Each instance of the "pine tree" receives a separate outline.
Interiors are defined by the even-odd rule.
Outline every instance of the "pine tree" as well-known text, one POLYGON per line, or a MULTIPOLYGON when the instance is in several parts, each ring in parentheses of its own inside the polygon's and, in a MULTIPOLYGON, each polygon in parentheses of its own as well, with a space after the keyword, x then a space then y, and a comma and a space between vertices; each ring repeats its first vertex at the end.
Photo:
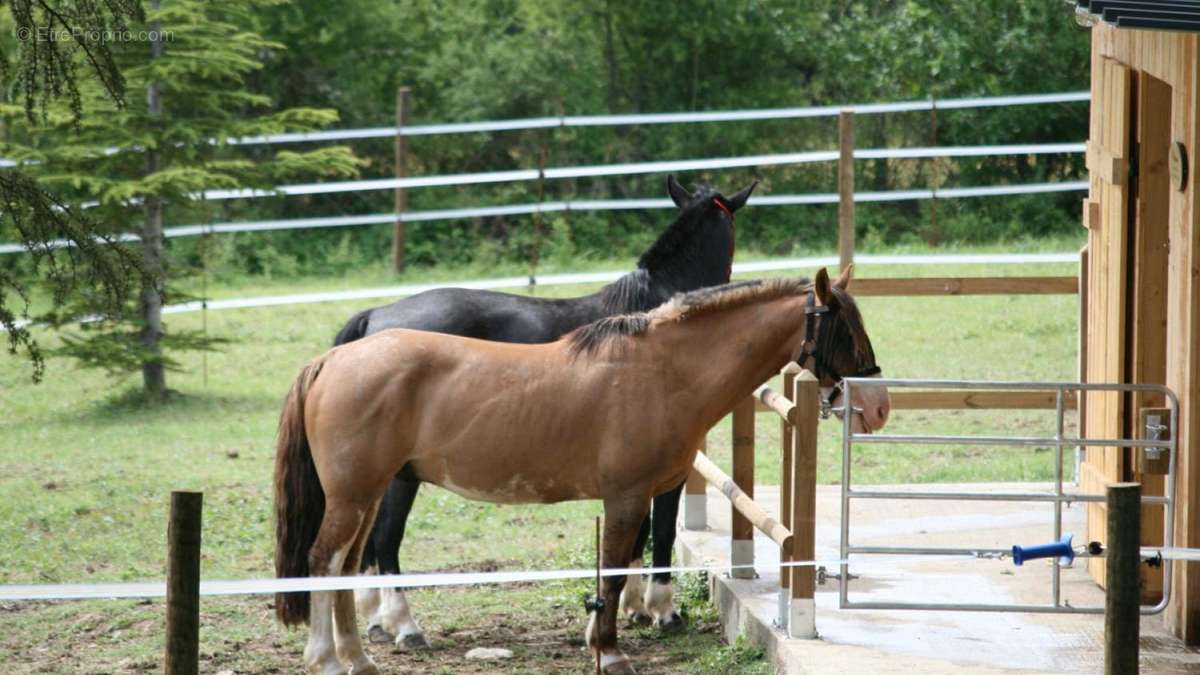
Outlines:
POLYGON ((300 108, 271 112, 269 99, 247 90, 246 76, 261 67, 260 55, 280 47, 255 33, 255 12, 272 0, 168 0, 147 6, 143 22, 130 26, 129 40, 113 49, 128 92, 146 91, 145 104, 115 105, 101 81, 80 82, 78 110, 57 102, 32 121, 16 105, 4 109, 10 124, 9 142, 0 147, 0 154, 20 160, 22 169, 36 177, 38 186, 78 213, 83 207, 99 233, 114 236, 135 231, 141 240, 128 246, 140 248, 140 290, 136 308, 126 301, 115 308, 97 294, 78 292, 47 319, 61 325, 78 316, 89 316, 77 332, 65 334, 62 353, 115 373, 141 370, 147 399, 162 400, 166 395, 165 371, 179 365, 168 354, 178 350, 212 348, 214 340, 192 333, 166 331, 161 310, 171 296, 170 270, 164 259, 163 222, 169 217, 179 222, 206 216, 200 194, 204 189, 262 188, 283 180, 356 174, 359 163, 346 148, 332 146, 304 153, 283 151, 255 156, 228 143, 240 137, 317 128, 337 120, 334 111, 300 108))
MULTIPOLYGON (((97 302, 110 308, 119 306, 129 295, 131 283, 140 272, 136 257, 100 236, 95 222, 42 188, 36 178, 19 166, 0 172, 0 231, 22 242, 30 252, 20 273, 12 265, 0 270, 0 330, 6 331, 9 353, 24 349, 32 366, 32 378, 35 383, 44 375, 44 359, 38 344, 18 314, 28 317, 31 300, 31 279, 41 279, 47 288, 52 308, 58 309, 74 293, 86 288, 97 302), (70 242, 69 248, 54 245, 60 241, 70 242)), ((81 3, 70 0, 9 0, 9 16, 0 15, 0 22, 17 40, 12 44, 0 40, 0 76, 8 86, 0 90, 0 103, 8 103, 7 92, 13 92, 29 122, 35 121, 39 110, 44 120, 50 103, 56 102, 71 109, 77 121, 82 114, 79 82, 96 82, 116 107, 124 105, 125 81, 115 61, 110 38, 128 30, 129 23, 144 18, 137 0, 107 0, 101 3, 81 3), (96 37, 84 40, 54 40, 47 37, 58 34, 96 37)))

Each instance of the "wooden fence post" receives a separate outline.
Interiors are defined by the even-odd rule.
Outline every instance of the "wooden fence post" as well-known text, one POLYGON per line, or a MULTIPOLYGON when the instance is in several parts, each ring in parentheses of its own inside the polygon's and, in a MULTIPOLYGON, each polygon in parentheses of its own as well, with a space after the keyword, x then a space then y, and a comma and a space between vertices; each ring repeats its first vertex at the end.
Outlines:
POLYGON ((840 149, 838 181, 839 201, 839 233, 838 244, 840 268, 844 270, 853 262, 855 241, 855 204, 854 200, 855 178, 854 159, 853 155, 855 143, 854 132, 854 112, 845 109, 839 113, 839 145, 840 149))
MULTIPOLYGON (((790 481, 792 494, 791 515, 792 549, 788 559, 795 561, 815 560, 816 471, 817 467, 817 432, 820 394, 818 381, 811 371, 803 370, 796 376, 790 397, 796 406, 796 423, 793 429, 793 464, 791 474, 784 479, 790 481)), ((788 626, 788 636, 794 638, 815 638, 815 568, 811 566, 790 568, 790 602, 788 626)))
MULTIPOLYGON (((395 177, 399 180, 408 176, 407 166, 408 154, 406 137, 400 132, 408 124, 410 111, 411 91, 409 87, 402 87, 397 91, 396 106, 396 119, 397 133, 395 139, 395 177)), ((406 227, 403 217, 407 210, 407 189, 397 187, 394 192, 394 205, 395 217, 392 250, 392 260, 394 272, 399 273, 404 272, 406 261, 406 227)))
POLYGON ((1117 483, 1107 487, 1107 519, 1105 622, 1105 675, 1137 674, 1138 670, 1140 615, 1140 555, 1141 485, 1137 483, 1117 483))
MULTIPOLYGON (((782 525, 793 532, 793 542, 796 534, 792 528, 792 485, 788 477, 792 476, 793 456, 793 428, 787 419, 781 418, 781 456, 780 489, 780 512, 782 525)), ((790 596, 790 568, 781 565, 779 579, 780 585, 778 603, 777 625, 783 629, 787 626, 789 619, 788 611, 790 596)), ((782 390, 784 397, 793 402, 794 384, 797 375, 802 369, 794 362, 789 362, 782 370, 782 390)), ((781 549, 780 554, 781 564, 790 561, 791 548, 787 550, 781 549)))
MULTIPOLYGON (((1088 314, 1089 292, 1088 288, 1089 280, 1089 255, 1088 246, 1084 245, 1079 252, 1080 260, 1078 278, 1079 321, 1078 330, 1078 374, 1080 383, 1086 383, 1088 379, 1088 344, 1089 322, 1088 314)), ((1077 436, 1085 439, 1088 431, 1087 422, 1088 397, 1086 391, 1081 390, 1077 392, 1077 436)), ((1081 485, 1081 470, 1085 452, 1083 446, 1077 446, 1075 452, 1074 481, 1076 485, 1081 485)))
MULTIPOLYGON (((734 407, 732 425, 732 480, 749 498, 754 499, 754 443, 755 409, 753 397, 746 397, 734 407)), ((739 512, 731 501, 731 563, 734 567, 731 571, 731 578, 751 579, 756 576, 753 566, 754 560, 753 524, 739 512)))
MULTIPOLYGON (((705 478, 693 468, 689 472, 685 488, 684 511, 684 529, 702 531, 707 529, 707 484, 705 478)), ((706 439, 703 439, 699 452, 706 453, 706 439)))
POLYGON ((165 669, 166 675, 195 675, 198 671, 200 555, 202 514, 202 492, 174 491, 171 495, 171 506, 168 539, 167 607, 165 669))

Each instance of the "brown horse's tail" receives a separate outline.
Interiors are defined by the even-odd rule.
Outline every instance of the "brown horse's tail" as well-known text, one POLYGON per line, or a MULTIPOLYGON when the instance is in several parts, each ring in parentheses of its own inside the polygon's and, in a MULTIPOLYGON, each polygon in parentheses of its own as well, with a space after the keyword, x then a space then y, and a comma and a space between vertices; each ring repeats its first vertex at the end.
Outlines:
MULTIPOLYGON (((325 510, 325 499, 312 456, 305 428, 304 405, 308 390, 320 371, 324 361, 322 357, 311 362, 301 369, 285 400, 279 423, 274 480, 276 523, 276 541, 275 558, 276 576, 280 578, 309 577, 309 553, 319 531, 325 510)), ((309 617, 310 592, 276 593, 276 615, 285 626, 306 623, 309 617)))

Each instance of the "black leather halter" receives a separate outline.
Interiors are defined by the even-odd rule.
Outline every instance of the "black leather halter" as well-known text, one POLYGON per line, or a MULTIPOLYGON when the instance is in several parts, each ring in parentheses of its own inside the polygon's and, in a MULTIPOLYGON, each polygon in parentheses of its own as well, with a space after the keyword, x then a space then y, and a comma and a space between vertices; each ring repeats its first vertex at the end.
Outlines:
POLYGON ((810 357, 813 361, 813 371, 818 378, 827 377, 836 382, 822 407, 831 407, 836 399, 840 395, 842 379, 847 376, 858 377, 869 377, 882 372, 872 359, 870 364, 862 366, 855 372, 849 375, 840 374, 834 368, 831 357, 832 347, 832 331, 819 330, 824 316, 836 314, 838 310, 825 305, 816 305, 815 292, 809 291, 805 308, 805 338, 797 364, 804 368, 810 357))

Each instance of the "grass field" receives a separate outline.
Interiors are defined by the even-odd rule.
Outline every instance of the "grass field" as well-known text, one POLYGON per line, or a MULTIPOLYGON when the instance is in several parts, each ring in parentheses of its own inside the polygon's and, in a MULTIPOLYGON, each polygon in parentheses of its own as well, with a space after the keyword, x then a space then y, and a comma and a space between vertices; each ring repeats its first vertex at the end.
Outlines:
MULTIPOLYGON (((184 356, 185 372, 168 376, 169 385, 179 393, 168 406, 140 406, 135 380, 116 381, 61 361, 51 362, 45 384, 29 385, 27 366, 8 354, 0 358, 0 584, 154 579, 163 577, 167 496, 173 488, 205 491, 203 576, 208 579, 262 577, 272 575, 271 475, 274 431, 281 400, 299 366, 325 349, 346 317, 375 301, 209 312, 208 331, 233 341, 223 353, 184 356)), ((1075 380, 1077 298, 1073 296, 1015 297, 864 299, 860 302, 884 375, 898 377, 1075 380)), ((582 640, 584 582, 420 591, 410 597, 435 649, 414 657, 375 646, 371 651, 387 672, 496 672, 461 658, 474 646, 506 646, 518 654, 506 672, 589 672, 582 640)), ((589 502, 544 506, 497 506, 465 501, 449 492, 425 486, 413 514, 401 564, 411 571, 576 567, 593 565, 591 535, 598 504, 589 502)), ((162 646, 162 602, 0 603, 0 660, 4 672, 157 672, 162 646)), ((1046 480, 1053 475, 1050 452, 1040 448, 866 447, 856 451, 855 482, 1046 480)), ((267 595, 204 600, 201 637, 204 672, 296 672, 304 634, 276 627, 267 595)), ((684 605, 690 627, 682 634, 663 637, 649 629, 622 630, 623 644, 643 673, 767 671, 759 653, 744 645, 724 646, 697 580, 689 579, 684 605)), ((899 432, 1028 434, 1052 429, 1052 413, 950 413, 896 412, 890 429, 899 432)), ((862 276, 1018 275, 1075 274, 1074 264, 859 268, 862 276)), ((368 274, 350 279, 214 285, 215 296, 236 297, 387 283, 368 274)), ((777 421, 759 415, 757 481, 778 482, 777 421)), ((822 424, 818 481, 836 483, 840 453, 837 424, 822 424)), ((710 434, 711 455, 727 468, 729 433, 727 420, 710 434)), ((169 316, 169 328, 198 328, 199 313, 169 316)), ((539 294, 569 296, 591 291, 593 287, 538 288, 539 294)), ((622 269, 623 263, 595 264, 598 269, 622 269)))

